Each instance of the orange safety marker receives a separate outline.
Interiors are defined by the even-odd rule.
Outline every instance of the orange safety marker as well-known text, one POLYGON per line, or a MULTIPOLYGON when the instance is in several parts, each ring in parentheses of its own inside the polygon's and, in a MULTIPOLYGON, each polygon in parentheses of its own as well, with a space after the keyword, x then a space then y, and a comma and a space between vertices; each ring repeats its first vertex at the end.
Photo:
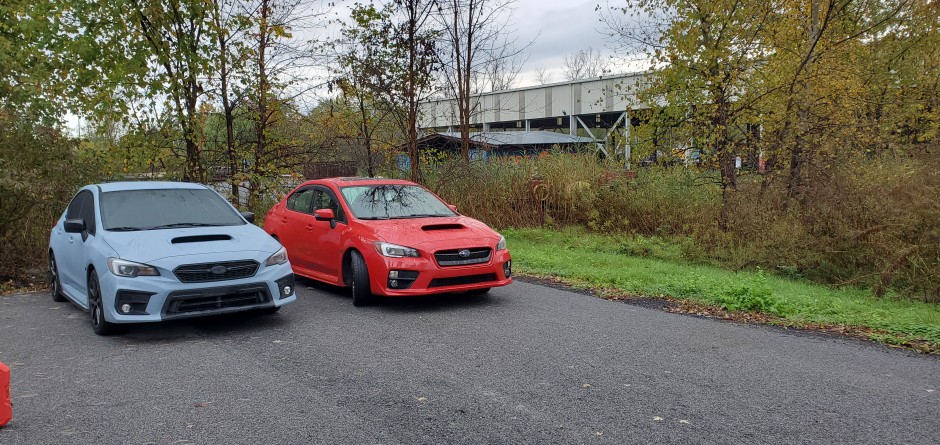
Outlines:
POLYGON ((12 418, 12 410, 10 398, 10 368, 1 362, 0 363, 0 427, 5 426, 12 418))

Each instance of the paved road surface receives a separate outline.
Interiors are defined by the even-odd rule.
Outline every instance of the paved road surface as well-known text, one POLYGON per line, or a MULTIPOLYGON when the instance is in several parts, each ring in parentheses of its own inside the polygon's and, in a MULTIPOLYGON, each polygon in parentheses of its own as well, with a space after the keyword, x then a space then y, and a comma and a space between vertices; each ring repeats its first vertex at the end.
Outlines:
POLYGON ((0 297, 0 360, 12 366, 14 421, 0 432, 0 444, 122 444, 145 443, 254 444, 524 444, 731 443, 940 443, 940 360, 862 342, 676 315, 519 281, 483 297, 453 296, 395 302, 361 309, 335 289, 300 280, 300 301, 273 316, 243 316, 142 326, 121 337, 105 338, 94 336, 84 313, 70 304, 52 302, 46 294, 24 294, 0 297))

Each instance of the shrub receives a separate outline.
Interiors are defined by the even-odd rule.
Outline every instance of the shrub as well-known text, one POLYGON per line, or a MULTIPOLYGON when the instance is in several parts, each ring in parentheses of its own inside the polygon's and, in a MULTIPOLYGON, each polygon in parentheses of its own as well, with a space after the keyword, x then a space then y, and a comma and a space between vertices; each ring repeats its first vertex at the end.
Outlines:
POLYGON ((15 284, 42 279, 50 229, 69 201, 81 185, 98 180, 95 160, 83 158, 78 148, 78 142, 67 138, 57 129, 34 126, 15 117, 9 113, 0 110, 0 250, 3 254, 0 258, 0 281, 13 280, 15 284))

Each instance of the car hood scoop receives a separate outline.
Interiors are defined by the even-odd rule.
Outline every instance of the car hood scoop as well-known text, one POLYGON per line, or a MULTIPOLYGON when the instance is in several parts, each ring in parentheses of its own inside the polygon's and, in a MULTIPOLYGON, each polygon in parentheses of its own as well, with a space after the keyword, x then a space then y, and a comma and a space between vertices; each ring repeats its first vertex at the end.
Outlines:
POLYGON ((201 242, 218 241, 225 241, 233 239, 230 235, 224 234, 206 234, 204 235, 183 236, 174 238, 171 241, 172 244, 189 243, 201 242))
POLYGON ((456 230, 467 229, 463 224, 455 223, 451 223, 449 224, 431 224, 422 226, 421 229, 425 231, 448 230, 456 230))

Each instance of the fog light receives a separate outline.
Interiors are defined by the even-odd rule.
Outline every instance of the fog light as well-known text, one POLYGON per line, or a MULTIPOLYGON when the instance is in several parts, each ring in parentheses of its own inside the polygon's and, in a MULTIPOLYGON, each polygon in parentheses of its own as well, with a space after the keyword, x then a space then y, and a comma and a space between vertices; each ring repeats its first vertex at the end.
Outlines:
POLYGON ((396 279, 399 277, 399 273, 397 270, 393 270, 391 271, 390 271, 388 276, 390 280, 391 279, 396 279))
POLYGON ((129 304, 123 304, 120 309, 121 309, 122 312, 126 314, 131 312, 132 308, 133 307, 129 304))
POLYGON ((389 281, 389 286, 393 288, 397 287, 398 285, 398 281, 393 279, 389 281))
POLYGON ((503 270, 504 268, 504 274, 506 278, 510 278, 512 273, 511 268, 511 261, 506 261, 508 262, 504 263, 503 270))
POLYGON ((282 295, 288 296, 292 294, 293 290, 291 286, 287 285, 289 286, 284 286, 282 289, 282 295))

